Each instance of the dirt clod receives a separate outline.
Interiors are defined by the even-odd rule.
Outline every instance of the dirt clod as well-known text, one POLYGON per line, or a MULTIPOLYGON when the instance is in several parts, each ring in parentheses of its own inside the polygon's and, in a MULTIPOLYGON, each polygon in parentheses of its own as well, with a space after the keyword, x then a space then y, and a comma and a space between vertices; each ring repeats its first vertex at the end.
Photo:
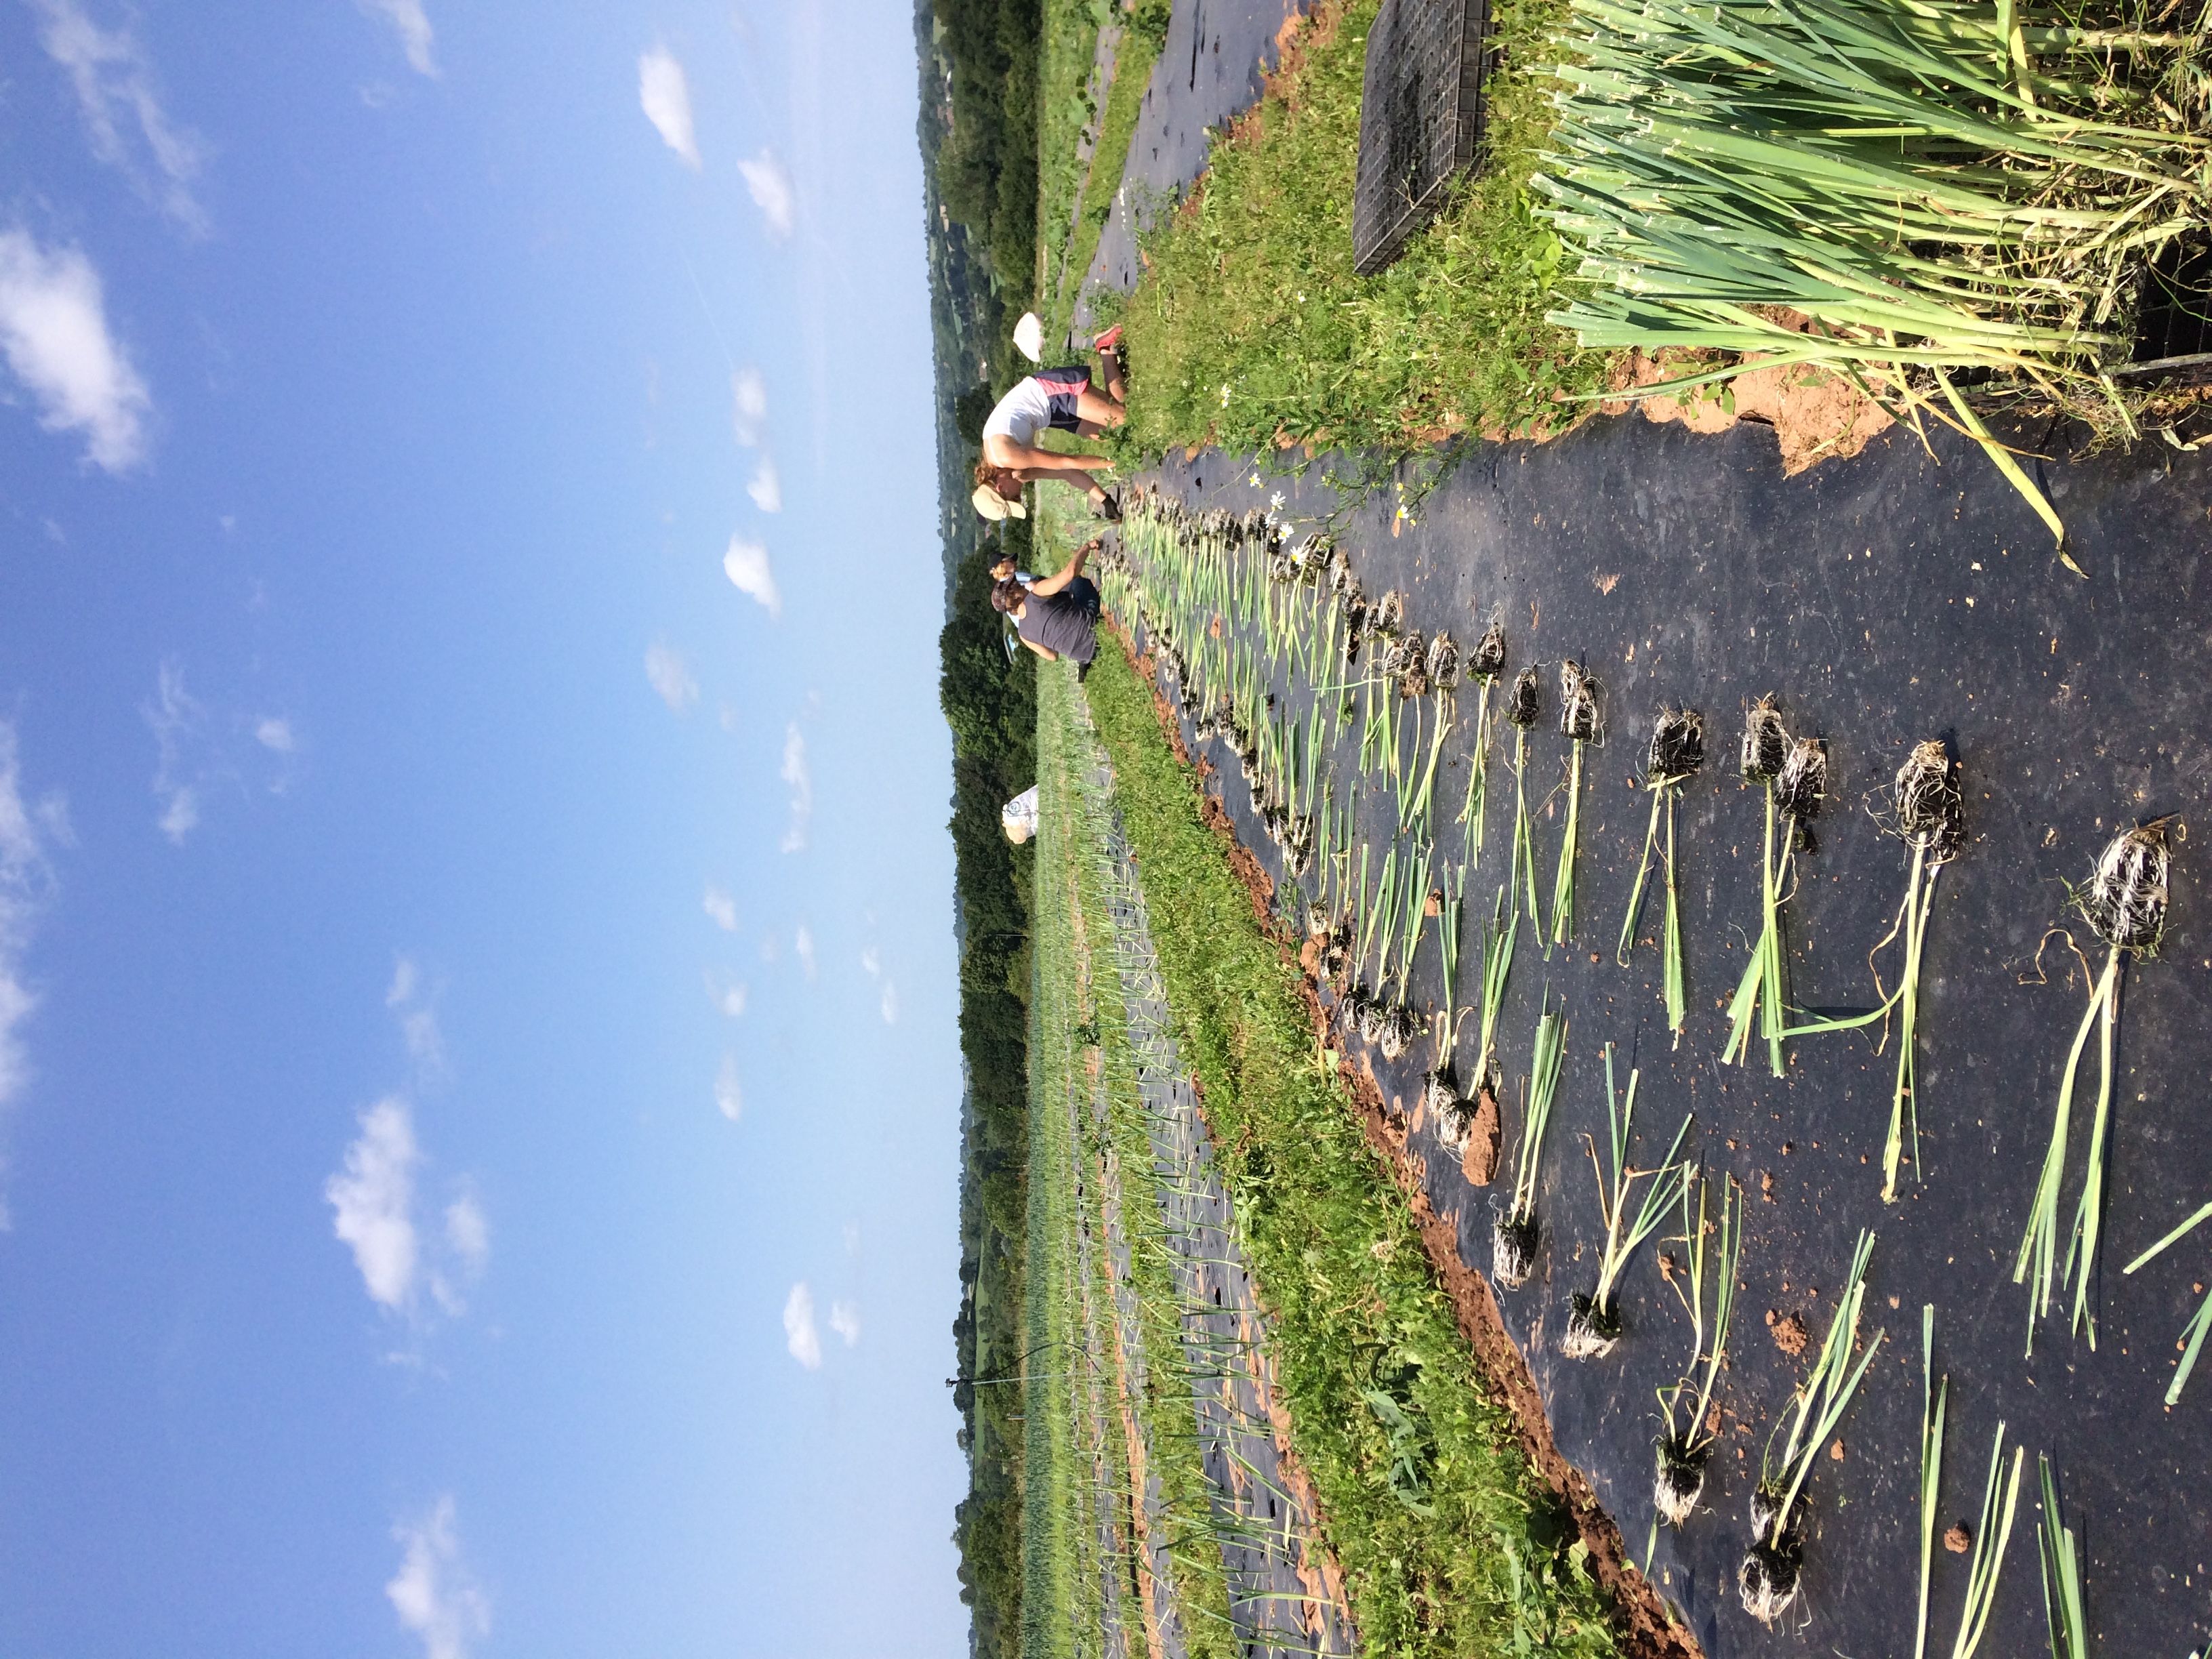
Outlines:
POLYGON ((1847 1454, 1844 1441, 1838 1439, 1832 1443, 1829 1451, 1830 1461, 1844 1462, 1847 1454))
POLYGON ((1808 1345, 1808 1333, 1802 1318, 1794 1313, 1784 1315, 1771 1310, 1766 1314, 1766 1322, 1776 1345, 1784 1354, 1793 1357, 1801 1355, 1808 1345))
POLYGON ((1942 1541, 1947 1551, 1953 1553, 1965 1553, 1970 1549, 1972 1540, 1970 1530, 1962 1520, 1954 1523, 1942 1534, 1942 1541))

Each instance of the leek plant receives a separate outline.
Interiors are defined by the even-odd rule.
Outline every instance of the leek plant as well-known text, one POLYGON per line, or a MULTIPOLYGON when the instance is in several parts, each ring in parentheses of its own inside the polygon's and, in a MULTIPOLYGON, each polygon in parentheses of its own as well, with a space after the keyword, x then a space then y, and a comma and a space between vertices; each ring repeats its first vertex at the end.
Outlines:
POLYGON ((1799 1583, 1804 1543, 1797 1506, 1811 1473, 1881 1346, 1884 1334, 1878 1331, 1854 1363, 1874 1235, 1862 1231, 1848 1278, 1814 1365, 1788 1407, 1789 1431, 1778 1459, 1770 1441, 1751 1506, 1755 1540, 1738 1568, 1739 1593, 1746 1610, 1764 1623, 1772 1625, 1795 1600, 1799 1583))
POLYGON ((1551 147, 1531 184, 1580 267, 1572 301, 1548 319, 1575 331, 1583 346, 1742 353, 1639 392, 1667 396, 1764 365, 1808 365, 1844 377, 1924 433, 1926 418, 1954 425, 1981 445, 2062 540, 2057 514, 1956 391, 1952 372, 1983 371, 2087 418, 2109 434, 2132 436, 2138 395, 2124 394, 2111 371, 2130 350, 2130 317, 2146 264, 2212 216, 2212 136, 2204 132, 2206 32, 2199 25, 2163 33, 2111 6, 2087 18, 2054 0, 2003 0, 1991 21, 1954 7, 1874 0, 1571 0, 1577 27, 1563 42, 1551 147))
POLYGON ((2048 1454, 2038 1454, 2042 1504, 2039 1548, 2046 1613, 2052 1659, 2090 1659, 2078 1547, 2074 1529, 2063 1523, 2055 1477, 2048 1454))
POLYGON ((2093 1027, 2100 1024, 2099 1093, 2084 1182, 2069 1238, 2063 1273, 2075 1291, 2071 1329, 2095 1348, 2097 1328, 2088 1304, 2095 1254, 2100 1238, 2104 1194, 2104 1159, 2112 1098, 2123 957, 2153 957, 2161 938, 2167 902, 2170 819, 2162 818, 2116 836, 2101 854, 2089 882, 2071 901, 2109 951, 2063 1071, 2051 1140, 2032 1203, 2030 1221, 2014 1262, 2014 1283, 2030 1283, 2028 1351, 2032 1354, 2035 1321, 2049 1311, 2057 1252, 2057 1210, 2063 1176, 2072 1101, 2081 1057, 2093 1027))
POLYGON ((1476 681, 1478 689, 1474 738, 1465 796, 1457 820, 1464 831, 1464 858, 1469 866, 1478 865, 1483 847, 1488 766, 1492 732, 1491 693, 1506 659, 1502 623, 1494 618, 1466 659, 1466 672, 1476 681))
POLYGON ((1826 752, 1817 738, 1789 739, 1771 696, 1764 696, 1749 708, 1741 754, 1741 769, 1745 780, 1762 785, 1766 817, 1762 846, 1762 928, 1729 1009, 1731 1032, 1723 1054, 1725 1060, 1747 1064, 1752 1018, 1757 1014, 1774 1077, 1784 1076, 1784 959, 1780 911, 1790 897, 1789 878, 1802 826, 1818 815, 1826 792, 1826 752), (1783 833, 1777 848, 1778 818, 1783 833))
POLYGON ((1528 732, 1540 715, 1540 681, 1536 666, 1524 668, 1513 682, 1504 712, 1507 720, 1516 729, 1514 767, 1516 802, 1516 823, 1512 862, 1514 878, 1509 884, 1524 888, 1528 917, 1540 931, 1544 925, 1538 903, 1534 848, 1525 785, 1528 732))
MULTIPOLYGON (((2208 1333, 2212 1333, 2212 1293, 2209 1295, 2184 1331, 2178 1345, 2182 1348, 2182 1357, 2165 1396, 2165 1404, 2170 1407, 2178 1402, 2203 1347, 2208 1333)), ((2130 1276, 2212 1216, 2212 1203, 2208 1203, 2128 1265, 2123 1272, 2130 1276)))
POLYGON ((1902 943, 1903 963, 1899 987, 1866 1014, 1813 1021, 1784 1029, 1785 1038, 1859 1028, 1899 1014, 1899 1054, 1889 1125, 1884 1146, 1882 1201, 1894 1203, 1909 1132, 1913 1176, 1919 1179, 1917 1111, 1917 1040, 1920 975, 1926 927, 1937 877, 1964 846, 1963 796, 1956 767, 1942 742, 1931 739, 1915 745, 1893 781, 1891 829, 1913 849, 1905 894, 1890 932, 1869 952, 1869 959, 1895 941, 1902 943))
POLYGON ((1572 1358, 1601 1358, 1611 1352, 1622 1331, 1613 1297, 1620 1277, 1636 1251, 1681 1199, 1696 1172, 1694 1164, 1676 1160, 1693 1119, 1686 1113, 1662 1165, 1648 1171, 1632 1169, 1627 1161, 1640 1070, 1632 1067, 1624 1100, 1615 1088, 1613 1043, 1603 1049, 1607 1096, 1611 1176, 1600 1164, 1594 1138, 1585 1135, 1585 1144, 1598 1182, 1600 1214, 1606 1228, 1596 1284, 1591 1293, 1575 1293, 1560 1346, 1561 1354, 1572 1358), (1636 1182, 1650 1179, 1634 1220, 1627 1221, 1626 1206, 1636 1182))
POLYGON ((1693 1336, 1689 1366, 1678 1382, 1657 1390, 1666 1429, 1656 1444, 1654 1501, 1658 1516, 1674 1527, 1686 1524, 1701 1493, 1708 1462, 1718 1434, 1717 1382, 1725 1364, 1741 1252, 1741 1192, 1733 1176, 1725 1181, 1717 1223, 1707 1217, 1711 1176, 1685 1184, 1682 1201, 1687 1272, 1674 1276, 1674 1288, 1692 1319, 1693 1336), (1710 1237, 1716 1262, 1712 1297, 1711 1346, 1707 1349, 1705 1283, 1710 1237), (1689 1202, 1692 1185, 1697 1196, 1694 1215, 1689 1202))
POLYGON ((1647 756, 1645 786, 1653 800, 1646 839, 1616 952, 1617 963, 1627 968, 1648 875, 1664 818, 1665 905, 1662 938, 1663 996, 1674 1047, 1679 1047, 1687 1012, 1675 866, 1674 807, 1681 785, 1701 768, 1704 757, 1703 714, 1695 709, 1666 708, 1656 718, 1647 756))
POLYGON ((1563 946, 1571 942, 1574 930, 1575 879, 1578 846, 1579 804, 1585 746, 1602 743, 1602 726, 1599 699, 1601 687, 1571 659, 1562 661, 1560 730, 1571 741, 1571 757, 1567 784, 1568 800, 1561 854, 1556 874, 1550 943, 1563 946))
POLYGON ((1520 1287, 1532 1271, 1540 1234, 1535 1203, 1543 1142, 1556 1097, 1566 1034, 1565 1012, 1553 1010, 1547 991, 1536 1029, 1517 1158, 1515 1189, 1508 1209, 1493 1217, 1492 1279, 1495 1284, 1507 1289, 1520 1287))

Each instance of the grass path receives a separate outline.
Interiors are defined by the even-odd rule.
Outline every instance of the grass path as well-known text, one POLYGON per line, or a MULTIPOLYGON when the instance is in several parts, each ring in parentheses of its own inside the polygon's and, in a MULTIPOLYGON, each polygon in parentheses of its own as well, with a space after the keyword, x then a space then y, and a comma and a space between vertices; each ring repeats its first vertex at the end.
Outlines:
MULTIPOLYGON (((1132 296, 1103 298, 1100 311, 1125 321, 1138 392, 1123 441, 1133 456, 1208 441, 1247 454, 1297 440, 1401 453, 1451 431, 1516 429, 1574 418, 1556 399, 1601 388, 1615 355, 1578 350, 1571 336, 1543 320, 1574 287, 1560 275, 1561 243, 1535 213, 1528 185, 1550 126, 1549 79, 1522 69, 1496 72, 1489 81, 1488 159, 1449 209, 1381 276, 1361 278, 1352 270, 1352 209, 1366 33, 1380 0, 1321 0, 1304 28, 1291 37, 1267 95, 1215 144, 1208 171, 1184 207, 1164 217, 1142 244, 1151 267, 1132 296)), ((1534 64, 1568 14, 1564 0, 1497 0, 1492 11, 1504 64, 1534 64)))

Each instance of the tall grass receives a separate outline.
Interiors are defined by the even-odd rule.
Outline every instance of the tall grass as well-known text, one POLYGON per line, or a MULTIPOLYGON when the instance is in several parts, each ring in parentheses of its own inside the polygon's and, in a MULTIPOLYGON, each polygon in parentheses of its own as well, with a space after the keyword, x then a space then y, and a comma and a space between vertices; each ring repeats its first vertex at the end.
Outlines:
MULTIPOLYGON (((1164 213, 1143 246, 1149 269, 1120 308, 1137 386, 1123 441, 1138 456, 1207 440, 1248 454, 1305 440, 1402 453, 1445 431, 1566 425, 1578 411, 1559 399, 1602 388, 1608 359, 1576 349, 1571 336, 1545 319, 1559 298, 1560 242, 1534 211, 1525 187, 1551 117, 1543 79, 1533 74, 1495 75, 1489 81, 1486 161, 1443 213, 1383 274, 1363 278, 1352 271, 1351 222, 1366 35, 1380 0, 1322 0, 1293 41, 1265 97, 1214 144, 1208 173, 1183 207, 1164 213)), ((1567 14, 1564 0, 1493 0, 1494 42, 1507 63, 1536 64, 1567 14)))

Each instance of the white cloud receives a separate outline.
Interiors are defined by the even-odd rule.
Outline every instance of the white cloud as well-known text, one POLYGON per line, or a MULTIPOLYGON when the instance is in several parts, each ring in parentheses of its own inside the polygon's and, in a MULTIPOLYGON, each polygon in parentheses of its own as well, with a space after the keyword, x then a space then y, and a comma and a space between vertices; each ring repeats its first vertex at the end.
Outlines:
POLYGON ((24 231, 0 231, 0 347, 14 375, 40 408, 40 423, 46 431, 82 433, 90 460, 112 474, 125 471, 143 460, 146 444, 142 423, 151 410, 150 394, 125 352, 109 334, 100 276, 82 253, 73 248, 44 250, 24 231))
POLYGON ((804 738, 796 722, 788 725, 780 775, 789 789, 789 817, 780 849, 787 854, 804 849, 807 844, 813 805, 813 793, 804 738))
POLYGON ((739 161, 738 165, 754 202, 761 212, 769 234, 772 241, 781 242, 789 237, 795 223, 795 199, 790 176, 771 151, 764 149, 757 159, 739 161))
POLYGON ((810 927, 802 922, 796 928, 794 937, 794 951, 801 967, 805 979, 811 982, 816 979, 817 969, 815 943, 810 927))
POLYGON ((726 1119, 733 1122, 739 1121, 743 1113, 744 1098, 735 1054, 726 1052, 720 1063, 714 1085, 714 1098, 718 1109, 726 1119))
POLYGON ((848 1348, 855 1346, 860 1339, 861 1329, 859 1311, 854 1304, 842 1301, 833 1301, 827 1322, 831 1330, 839 1336, 848 1348))
POLYGON ((151 787, 161 807, 155 821, 164 835, 179 847, 200 820, 196 770, 190 756, 204 726, 204 709, 185 690, 180 665, 167 660, 160 666, 155 698, 141 710, 157 742, 157 767, 151 787))
POLYGON ((51 58, 69 74, 95 156, 119 171, 173 219, 193 234, 206 234, 208 220, 191 188, 201 168, 204 146, 195 133, 173 126, 161 105, 150 62, 143 46, 127 29, 104 30, 93 21, 76 0, 30 0, 46 21, 41 41, 51 58))
POLYGON ((403 1629, 421 1640, 426 1659, 466 1659, 472 1643, 489 1633, 489 1603, 465 1566, 457 1533, 454 1499, 443 1496, 426 1516, 395 1528, 394 1537, 403 1547, 403 1560, 396 1575, 385 1588, 403 1629))
POLYGON ((422 76, 434 77, 439 73, 434 57, 434 31, 421 0, 361 0, 366 10, 389 21, 398 33, 409 65, 422 76))
POLYGON ((639 61, 640 101, 644 112, 668 147, 695 171, 701 169, 702 158, 696 144, 688 82, 682 64, 664 47, 656 47, 641 55, 639 61))
POLYGON ((760 511, 769 514, 780 513, 782 503, 779 475, 771 458, 763 454, 757 466, 753 477, 747 486, 748 495, 760 511))
POLYGON ((393 1096, 378 1103, 360 1116, 361 1136, 348 1147, 343 1169, 326 1181, 324 1194, 335 1211, 334 1234, 351 1249, 370 1298, 388 1309, 403 1310, 413 1297, 419 1261, 419 1243, 412 1214, 415 1173, 422 1159, 407 1103, 393 1096))
POLYGON ((764 379, 757 368, 749 367, 737 371, 732 374, 733 429, 736 441, 742 447, 757 447, 763 441, 768 410, 764 379))
POLYGON ((289 718, 270 716, 260 719, 255 725, 255 738, 263 746, 278 754, 290 754, 295 750, 296 738, 289 718))
POLYGON ((898 1017, 899 1006, 895 983, 886 978, 883 985, 879 1006, 882 1018, 886 1024, 896 1024, 898 1017))
POLYGON ((747 985, 741 981, 721 981, 709 970, 704 978, 710 1000, 720 1012, 732 1019, 742 1018, 746 1009, 749 994, 747 985))
MULTIPOLYGON (((23 961, 36 920, 51 897, 52 885, 48 845, 68 840, 65 811, 58 795, 33 806, 25 801, 21 788, 15 727, 0 720, 0 1109, 4 1109, 27 1085, 30 1068, 21 1031, 37 1004, 37 997, 25 983, 23 961)), ((9 1225, 4 1195, 0 1195, 0 1232, 9 1225)))
POLYGON ((733 535, 724 556, 723 568, 729 580, 742 592, 755 599, 775 617, 781 617, 781 601, 765 545, 733 535))
POLYGON ((872 944, 864 947, 860 957, 860 966, 872 978, 878 977, 882 972, 880 954, 877 946, 872 944))
POLYGON ((683 714, 698 698, 700 690, 685 657, 679 650, 664 642, 657 641, 647 647, 644 660, 645 672, 652 688, 675 714, 683 714))
POLYGON ((720 705, 718 712, 718 720, 722 731, 734 736, 740 730, 740 714, 733 705, 725 702, 720 705))
POLYGON ((724 932, 735 932, 738 926, 738 914, 732 896, 726 890, 710 884, 705 890, 702 902, 703 912, 724 932))
POLYGON ((782 1314, 788 1352, 803 1368, 811 1370, 818 1369, 823 1362, 820 1337, 817 1324, 813 1296, 808 1285, 801 1280, 792 1286, 782 1314))
POLYGON ((444 1218, 446 1241, 465 1270, 471 1277, 481 1274, 488 1260, 490 1243, 489 1221, 473 1192, 464 1192, 447 1205, 444 1218))
POLYGON ((445 1058, 441 1030, 435 1011, 423 995, 420 973, 413 960, 403 956, 396 960, 393 977, 386 996, 386 1007, 393 1011, 407 1051, 423 1077, 436 1078, 444 1072, 445 1058))

